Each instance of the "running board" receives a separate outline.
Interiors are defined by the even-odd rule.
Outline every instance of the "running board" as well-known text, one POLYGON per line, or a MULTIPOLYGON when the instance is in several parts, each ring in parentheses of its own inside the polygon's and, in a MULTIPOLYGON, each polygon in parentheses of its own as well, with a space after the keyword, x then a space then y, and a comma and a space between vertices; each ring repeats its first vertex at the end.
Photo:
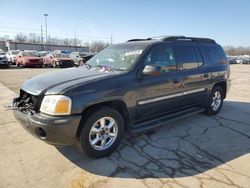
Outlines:
POLYGON ((151 120, 141 123, 135 125, 129 129, 129 131, 134 132, 139 132, 144 131, 155 128, 161 126, 165 125, 170 122, 187 117, 204 111, 204 108, 198 107, 194 107, 189 109, 184 110, 171 114, 170 114, 151 120))

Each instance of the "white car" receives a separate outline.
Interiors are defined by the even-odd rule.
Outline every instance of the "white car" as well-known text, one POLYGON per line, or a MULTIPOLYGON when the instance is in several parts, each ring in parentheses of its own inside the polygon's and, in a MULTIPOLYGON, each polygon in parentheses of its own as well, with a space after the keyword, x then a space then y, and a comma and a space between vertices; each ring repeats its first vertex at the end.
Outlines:
POLYGON ((19 52, 19 50, 11 50, 9 51, 8 51, 6 55, 8 62, 12 64, 16 64, 16 56, 19 52))

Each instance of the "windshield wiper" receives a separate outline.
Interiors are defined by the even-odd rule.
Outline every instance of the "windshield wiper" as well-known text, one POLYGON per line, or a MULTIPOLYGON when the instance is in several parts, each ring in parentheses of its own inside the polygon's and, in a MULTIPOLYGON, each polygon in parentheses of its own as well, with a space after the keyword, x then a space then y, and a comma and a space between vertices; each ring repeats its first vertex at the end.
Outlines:
POLYGON ((114 71, 115 69, 109 66, 105 65, 97 65, 97 67, 103 68, 108 71, 114 71))

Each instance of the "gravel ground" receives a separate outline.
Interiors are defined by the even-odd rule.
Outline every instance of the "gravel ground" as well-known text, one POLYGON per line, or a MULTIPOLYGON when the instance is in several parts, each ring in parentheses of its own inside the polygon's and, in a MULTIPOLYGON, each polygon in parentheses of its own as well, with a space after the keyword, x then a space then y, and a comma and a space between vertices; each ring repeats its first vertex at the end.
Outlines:
POLYGON ((7 111, 3 106, 11 104, 11 100, 17 93, 22 81, 32 76, 52 69, 12 69, 0 70, 0 117, 0 187, 73 187, 99 187, 115 188, 142 187, 211 187, 215 188, 228 187, 249 187, 250 183, 250 94, 250 65, 231 65, 232 87, 221 111, 217 116, 209 117, 201 113, 169 124, 146 133, 136 134, 127 133, 118 150, 110 156, 105 158, 96 160, 90 159, 73 147, 66 147, 56 148, 34 138, 19 125, 14 118, 11 111, 7 111))

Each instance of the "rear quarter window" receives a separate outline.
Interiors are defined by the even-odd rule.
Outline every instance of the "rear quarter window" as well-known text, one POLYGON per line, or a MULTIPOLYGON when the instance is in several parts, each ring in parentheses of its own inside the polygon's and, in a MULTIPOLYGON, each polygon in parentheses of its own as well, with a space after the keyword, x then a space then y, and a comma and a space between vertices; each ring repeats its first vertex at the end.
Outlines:
POLYGON ((225 64, 225 63, 227 60, 225 53, 221 46, 217 45, 210 45, 212 46, 207 46, 205 47, 209 58, 211 64, 225 64))

